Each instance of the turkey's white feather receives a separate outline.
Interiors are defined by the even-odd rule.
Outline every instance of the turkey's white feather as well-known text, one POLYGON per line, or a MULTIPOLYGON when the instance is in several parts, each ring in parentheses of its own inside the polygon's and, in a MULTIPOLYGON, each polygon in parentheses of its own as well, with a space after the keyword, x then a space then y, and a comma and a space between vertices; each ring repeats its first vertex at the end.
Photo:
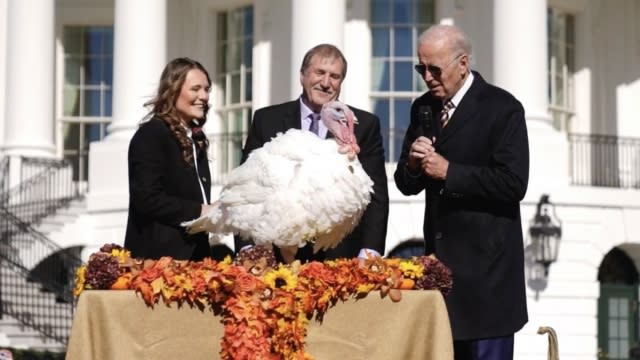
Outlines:
POLYGON ((339 153, 337 143, 332 139, 322 140, 309 131, 290 129, 251 153, 245 163, 230 172, 221 191, 216 205, 208 214, 183 224, 192 232, 207 231, 217 236, 233 233, 262 245, 271 244, 279 247, 304 246, 307 241, 314 241, 314 251, 333 248, 354 229, 371 199, 373 183, 357 159, 349 160, 347 155, 339 153))

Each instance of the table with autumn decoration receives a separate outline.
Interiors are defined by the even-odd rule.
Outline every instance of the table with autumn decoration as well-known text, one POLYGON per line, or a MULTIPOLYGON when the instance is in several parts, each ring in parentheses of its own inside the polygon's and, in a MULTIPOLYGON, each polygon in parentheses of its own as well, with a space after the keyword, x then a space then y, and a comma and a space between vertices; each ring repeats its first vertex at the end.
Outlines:
POLYGON ((198 262, 178 261, 167 257, 156 260, 131 259, 128 250, 109 243, 96 253, 77 272, 75 294, 79 297, 67 351, 67 360, 84 359, 453 359, 450 327, 443 297, 452 287, 450 270, 433 257, 416 257, 408 259, 342 259, 320 262, 277 264, 270 250, 257 248, 220 262, 208 259, 198 262))

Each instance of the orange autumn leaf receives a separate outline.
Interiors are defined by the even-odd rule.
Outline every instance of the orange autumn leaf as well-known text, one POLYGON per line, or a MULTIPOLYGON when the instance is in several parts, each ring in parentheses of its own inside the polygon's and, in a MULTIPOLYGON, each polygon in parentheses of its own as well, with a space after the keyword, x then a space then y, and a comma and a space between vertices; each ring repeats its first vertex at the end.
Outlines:
POLYGON ((162 290, 164 287, 164 282, 165 284, 164 278, 160 277, 158 277, 150 283, 152 292, 154 294, 160 294, 162 290))
POLYGON ((413 289, 415 285, 415 281, 412 279, 408 278, 404 278, 400 284, 401 285, 397 288, 404 290, 408 290, 413 289))
POLYGON ((129 289, 133 275, 130 273, 126 273, 117 278, 118 279, 111 285, 110 289, 115 290, 125 290, 129 289))

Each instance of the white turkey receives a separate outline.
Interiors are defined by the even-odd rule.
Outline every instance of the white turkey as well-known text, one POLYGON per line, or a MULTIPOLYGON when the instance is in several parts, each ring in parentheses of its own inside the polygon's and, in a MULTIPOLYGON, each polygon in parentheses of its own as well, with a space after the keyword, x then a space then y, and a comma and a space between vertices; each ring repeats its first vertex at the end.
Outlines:
POLYGON ((334 247, 355 228, 371 199, 373 182, 366 173, 355 155, 360 151, 352 128, 356 120, 352 111, 343 103, 334 101, 324 105, 321 111, 321 119, 330 132, 334 135, 334 139, 322 139, 309 131, 292 129, 278 135, 262 147, 251 152, 245 163, 230 172, 212 210, 199 218, 182 224, 191 233, 208 231, 218 238, 231 232, 260 245, 274 245, 280 248, 284 259, 290 263, 299 248, 312 241, 314 253, 334 247))

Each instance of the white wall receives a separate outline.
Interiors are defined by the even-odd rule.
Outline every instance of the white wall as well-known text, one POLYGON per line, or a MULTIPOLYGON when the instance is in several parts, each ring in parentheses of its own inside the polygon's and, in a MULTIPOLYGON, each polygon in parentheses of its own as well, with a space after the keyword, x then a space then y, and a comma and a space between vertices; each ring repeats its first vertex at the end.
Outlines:
POLYGON ((638 91, 633 87, 629 92, 629 86, 640 79, 640 45, 637 37, 640 27, 637 20, 640 16, 640 3, 632 0, 621 0, 614 2, 599 0, 586 3, 582 9, 576 13, 577 17, 578 31, 576 35, 577 47, 577 69, 583 80, 586 72, 591 73, 590 80, 581 81, 575 84, 581 89, 588 88, 577 101, 581 104, 581 110, 589 101, 591 105, 591 119, 578 118, 578 129, 590 129, 595 133, 625 136, 628 129, 637 134, 637 119, 626 109, 635 107, 638 91), (591 124, 587 126, 585 122, 590 120, 591 124))
POLYGON ((6 115, 5 97, 6 81, 6 47, 7 25, 7 5, 8 0, 0 0, 0 149, 4 143, 4 138, 6 115))

